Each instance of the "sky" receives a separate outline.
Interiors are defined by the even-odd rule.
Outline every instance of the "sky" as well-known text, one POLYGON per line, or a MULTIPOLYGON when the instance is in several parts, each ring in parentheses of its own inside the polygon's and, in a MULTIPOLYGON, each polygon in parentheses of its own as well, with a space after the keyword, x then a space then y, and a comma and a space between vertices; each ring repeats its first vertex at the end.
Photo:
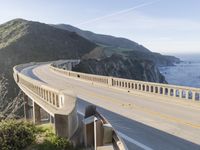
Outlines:
POLYGON ((52 24, 58 24, 63 23, 72 25, 82 29, 92 31, 98 33, 111 35, 119 37, 125 37, 143 45, 152 51, 165 54, 188 53, 200 53, 200 0, 0 0, 0 24, 16 18, 20 18, 52 24))

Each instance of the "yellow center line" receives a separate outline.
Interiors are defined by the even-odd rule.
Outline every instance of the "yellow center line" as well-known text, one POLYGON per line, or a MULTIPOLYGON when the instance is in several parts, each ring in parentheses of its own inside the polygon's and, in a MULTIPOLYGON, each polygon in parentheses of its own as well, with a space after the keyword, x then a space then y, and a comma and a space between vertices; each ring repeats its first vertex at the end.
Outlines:
POLYGON ((177 106, 182 107, 194 109, 199 111, 200 109, 200 102, 192 102, 186 99, 180 99, 171 97, 167 97, 167 96, 162 97, 162 95, 156 95, 152 95, 152 93, 145 92, 133 90, 131 89, 122 89, 115 87, 109 87, 104 85, 96 84, 95 83, 91 84, 91 82, 76 78, 70 77, 67 76, 57 72, 50 69, 50 71, 62 76, 66 77, 66 78, 78 81, 80 81, 89 85, 99 88, 104 88, 102 89, 109 88, 110 91, 115 92, 117 91, 123 94, 127 94, 131 96, 136 96, 142 98, 142 99, 147 101, 148 100, 155 101, 163 103, 177 106), (159 99, 155 99, 155 96, 158 97, 159 97, 159 99), (152 99, 149 99, 149 97, 152 97, 152 99), (142 95, 145 94, 147 95, 142 95), (131 92, 128 92, 129 91, 131 92))
MULTIPOLYGON (((84 91, 83 93, 88 93, 89 95, 94 97, 97 98, 97 97, 104 100, 109 101, 113 103, 123 107, 127 109, 136 109, 140 111, 144 112, 148 114, 152 114, 153 115, 161 118, 172 122, 177 123, 195 128, 199 129, 200 128, 200 124, 197 124, 189 122, 185 120, 168 115, 158 112, 152 110, 141 106, 138 106, 134 104, 133 105, 129 103, 125 102, 122 102, 122 101, 118 99, 114 99, 110 97, 103 95, 87 91, 88 90, 84 90, 81 88, 76 88, 76 89, 84 91)), ((95 84, 92 86, 104 88, 106 86, 95 85, 95 84)), ((117 89, 114 88, 108 88, 113 91, 117 89)), ((85 82, 83 83, 89 83, 87 84, 91 85, 91 83, 85 82)), ((163 101, 157 100, 164 103, 167 103, 163 101)), ((132 93, 128 93, 129 95, 133 95, 132 93)), ((183 105, 174 104, 175 105, 181 106, 183 105)), ((81 81, 83 82, 83 80, 78 80, 81 81)), ((123 90, 119 90, 117 91, 121 91, 123 90)), ((173 103, 169 103, 170 104, 172 104, 173 103)), ((70 77, 69 79, 71 79, 70 77)))
POLYGON ((178 123, 183 125, 190 126, 190 127, 200 129, 200 124, 198 124, 192 123, 182 119, 174 117, 158 112, 152 110, 144 107, 135 105, 136 104, 131 104, 126 102, 122 102, 122 101, 118 99, 114 99, 110 97, 103 95, 98 94, 90 92, 86 91, 88 90, 78 89, 79 91, 81 90, 85 92, 83 93, 87 93, 87 94, 96 98, 98 98, 108 101, 113 102, 111 103, 117 104, 125 108, 126 109, 136 109, 140 111, 144 112, 148 114, 152 114, 150 115, 156 116, 169 121, 171 122, 178 123))

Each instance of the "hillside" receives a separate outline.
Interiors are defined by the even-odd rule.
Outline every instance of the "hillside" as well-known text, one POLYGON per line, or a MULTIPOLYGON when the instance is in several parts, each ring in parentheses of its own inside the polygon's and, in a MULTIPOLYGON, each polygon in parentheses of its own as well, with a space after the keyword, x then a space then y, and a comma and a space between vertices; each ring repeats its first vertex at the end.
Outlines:
POLYGON ((151 61, 159 67, 164 66, 173 66, 175 62, 176 63, 179 63, 180 61, 180 59, 173 56, 162 55, 158 53, 146 53, 138 51, 126 51, 128 52, 123 52, 123 56, 124 55, 133 59, 140 60, 149 60, 151 61))
POLYGON ((124 38, 111 36, 109 35, 97 34, 89 31, 85 31, 77 28, 70 25, 61 24, 59 25, 54 25, 55 27, 69 31, 74 32, 75 32, 79 35, 95 43, 100 45, 101 46, 117 48, 132 50, 138 50, 144 52, 150 52, 150 50, 149 50, 141 45, 140 45, 137 43, 128 39, 124 38))
POLYGON ((1 25, 0 26, 0 74, 4 73, 9 80, 9 90, 11 95, 17 95, 12 91, 18 91, 13 89, 15 86, 12 75, 12 69, 15 65, 33 61, 47 61, 61 59, 65 59, 80 58, 84 55, 92 50, 97 46, 95 44, 80 36, 75 33, 64 30, 58 29, 43 23, 28 21, 20 19, 16 19, 1 25))
POLYGON ((116 54, 127 57, 131 59, 138 60, 145 60, 152 61, 157 67, 166 66, 172 66, 176 63, 180 63, 180 59, 173 56, 162 55, 162 54, 150 52, 146 53, 148 52, 136 51, 126 51, 122 49, 116 48, 101 47, 97 47, 89 53, 88 53, 81 58, 84 59, 97 59, 97 60, 106 58, 110 57, 115 54, 116 54))
POLYGON ((143 59, 153 61, 156 65, 157 66, 165 66, 172 65, 175 63, 179 63, 180 59, 177 58, 172 56, 166 56, 158 53, 154 53, 150 51, 150 50, 139 44, 126 38, 116 37, 108 35, 97 34, 89 31, 85 31, 70 25, 62 24, 58 24, 60 25, 53 25, 54 27, 65 30, 75 32, 79 35, 99 45, 99 47, 92 52, 91 52, 82 58, 84 59, 93 58, 104 58, 109 57, 116 53, 124 56, 129 57, 132 59, 145 60, 143 59))
POLYGON ((8 54, 10 60, 13 56, 15 61, 16 58, 20 58, 20 61, 31 61, 36 59, 45 61, 48 60, 52 60, 66 58, 79 58, 85 54, 89 52, 97 46, 95 44, 81 37, 75 33, 58 29, 48 25, 42 23, 27 21, 19 19, 16 19, 0 26, 0 51, 1 55, 0 56, 0 60, 2 60, 6 57, 2 57, 2 54, 8 54))
MULTIPOLYGON (((159 72, 156 67, 157 63, 161 63, 165 65, 171 65, 174 61, 175 58, 165 56, 158 54, 154 54, 139 44, 123 38, 118 38, 111 36, 94 34, 94 33, 86 31, 80 32, 82 33, 91 35, 85 38, 77 32, 65 30, 49 25, 42 23, 24 20, 22 19, 16 19, 0 25, 0 74, 4 74, 9 81, 9 96, 13 97, 17 94, 18 90, 14 82, 12 75, 12 69, 14 65, 35 61, 48 61, 62 59, 82 59, 81 64, 78 71, 86 72, 96 74, 108 75, 133 79, 166 83, 165 82, 164 77, 161 77, 159 72), (99 46, 100 41, 103 42, 107 42, 108 46, 99 46), (92 66, 93 70, 89 70, 87 66, 92 66), (90 40, 88 37, 92 37, 97 40, 90 40), (119 65, 119 69, 113 66, 119 65), (107 69, 114 67, 112 70, 107 69)), ((82 31, 76 28, 75 28, 77 31, 82 31)), ((107 43, 100 43, 104 45, 107 43)))

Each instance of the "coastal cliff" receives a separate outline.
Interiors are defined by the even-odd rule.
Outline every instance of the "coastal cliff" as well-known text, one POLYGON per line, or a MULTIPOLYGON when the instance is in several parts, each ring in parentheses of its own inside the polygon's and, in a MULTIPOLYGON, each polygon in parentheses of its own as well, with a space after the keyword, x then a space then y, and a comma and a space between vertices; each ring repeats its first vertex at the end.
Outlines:
POLYGON ((148 60, 139 60, 127 57, 122 56, 117 54, 115 54, 110 57, 105 58, 100 60, 93 59, 83 60, 78 65, 73 68, 74 71, 76 71, 93 74, 109 76, 117 77, 122 78, 138 80, 153 82, 163 83, 167 83, 164 77, 159 71, 153 62, 148 60))
POLYGON ((21 19, 16 19, 0 25, 0 74, 4 74, 8 80, 8 86, 9 96, 12 97, 16 95, 18 91, 12 76, 12 68, 16 65, 34 61, 36 62, 49 61, 61 59, 81 59, 81 63, 75 68, 75 70, 88 73, 112 76, 146 81, 155 82, 166 83, 165 79, 160 73, 156 66, 165 65, 171 65, 175 62, 174 60, 178 61, 178 59, 168 56, 153 53, 143 46, 133 41, 124 38, 120 38, 112 36, 96 34, 88 31, 76 30, 72 27, 72 29, 64 29, 58 28, 55 24, 54 26, 38 22, 29 21, 21 19))

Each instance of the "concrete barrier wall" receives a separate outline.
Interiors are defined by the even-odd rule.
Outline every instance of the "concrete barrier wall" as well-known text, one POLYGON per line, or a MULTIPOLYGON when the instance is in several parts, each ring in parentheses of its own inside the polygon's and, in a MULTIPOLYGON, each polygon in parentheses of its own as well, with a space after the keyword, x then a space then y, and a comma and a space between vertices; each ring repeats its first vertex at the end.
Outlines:
POLYGON ((179 86, 166 84, 162 84, 150 82, 146 82, 134 80, 125 79, 112 77, 102 76, 98 75, 94 75, 83 73, 76 72, 57 68, 51 65, 50 68, 55 71, 63 74, 69 77, 71 77, 77 79, 81 79, 81 80, 90 82, 94 84, 99 84, 104 85, 110 87, 114 87, 114 88, 126 90, 130 92, 135 91, 141 92, 144 94, 148 94, 160 96, 165 97, 175 98, 179 99, 188 100, 196 102, 200 102, 200 89, 198 88, 187 87, 183 86, 179 86))
POLYGON ((80 60, 76 59, 74 60, 59 60, 52 63, 52 65, 58 68, 62 68, 68 70, 72 70, 72 68, 76 66, 76 65, 80 63, 80 60))
POLYGON ((81 79, 92 83, 96 83, 106 85, 110 84, 109 83, 109 77, 104 76, 96 75, 89 74, 76 72, 62 69, 54 67, 55 66, 50 66, 51 69, 55 71, 63 74, 70 77, 81 79))

